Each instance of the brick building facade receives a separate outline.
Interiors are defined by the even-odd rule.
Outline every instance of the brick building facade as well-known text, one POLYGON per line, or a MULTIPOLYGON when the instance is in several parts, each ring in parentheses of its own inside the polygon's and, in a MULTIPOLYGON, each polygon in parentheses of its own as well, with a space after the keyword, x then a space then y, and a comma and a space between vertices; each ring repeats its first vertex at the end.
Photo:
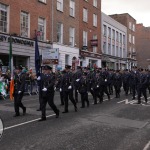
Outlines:
POLYGON ((136 40, 135 42, 136 36, 135 38, 136 32, 136 27, 135 29, 136 24, 136 20, 131 16, 127 13, 123 13, 125 14, 114 14, 109 16, 111 17, 122 24, 127 27, 127 52, 128 50, 127 59, 128 68, 132 68, 130 67, 137 65, 136 56, 136 40))
POLYGON ((150 27, 144 27, 143 24, 136 24, 136 43, 137 57, 137 61, 138 61, 137 65, 138 67, 147 68, 145 69, 149 68, 150 70, 150 27))
POLYGON ((80 50, 81 66, 88 66, 92 67, 96 65, 96 66, 101 67, 101 0, 82 0, 80 1, 80 5, 79 20, 80 18, 79 25, 79 30, 80 28, 79 37, 79 46, 80 50))

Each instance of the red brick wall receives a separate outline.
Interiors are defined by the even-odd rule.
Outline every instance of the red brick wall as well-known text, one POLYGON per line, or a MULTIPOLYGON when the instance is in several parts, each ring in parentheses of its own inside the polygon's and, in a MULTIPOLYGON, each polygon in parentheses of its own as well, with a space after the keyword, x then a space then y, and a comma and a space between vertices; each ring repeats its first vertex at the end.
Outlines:
POLYGON ((81 49, 83 45, 83 31, 89 32, 88 33, 88 51, 93 51, 91 45, 90 40, 94 39, 93 38, 93 35, 97 35, 98 41, 98 53, 101 53, 101 0, 98 0, 97 3, 98 3, 97 8, 93 6, 93 0, 88 0, 88 2, 87 2, 83 0, 81 0, 80 3, 80 9, 79 16, 80 20, 79 25, 80 32, 79 39, 79 48, 81 49), (83 20, 83 8, 89 9, 88 10, 88 21, 86 24, 83 20), (94 27, 93 24, 93 14, 97 14, 97 27, 94 27))
POLYGON ((34 36, 34 31, 38 29, 38 17, 42 17, 46 19, 46 39, 49 39, 50 41, 50 33, 51 29, 50 22, 51 15, 50 17, 51 5, 51 1, 47 0, 47 2, 46 4, 39 2, 37 1, 39 0, 0 0, 0 4, 1 3, 8 5, 10 9, 10 15, 9 13, 10 20, 10 24, 9 28, 10 34, 16 33, 16 34, 20 35, 20 15, 21 11, 24 11, 29 13, 30 15, 30 38, 33 38, 34 36))
POLYGON ((143 24, 137 24, 136 27, 136 45, 137 55, 138 67, 140 67, 147 68, 148 66, 149 64, 150 66, 150 60, 148 63, 147 59, 150 59, 150 27, 148 28, 149 27, 144 27, 143 24))

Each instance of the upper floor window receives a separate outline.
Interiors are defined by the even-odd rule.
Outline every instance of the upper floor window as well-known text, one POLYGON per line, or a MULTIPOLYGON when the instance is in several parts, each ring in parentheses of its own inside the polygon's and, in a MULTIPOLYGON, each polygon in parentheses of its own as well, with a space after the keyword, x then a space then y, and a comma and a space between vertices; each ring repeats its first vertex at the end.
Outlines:
POLYGON ((95 14, 93 14, 93 26, 97 27, 97 15, 95 14))
POLYGON ((88 39, 87 32, 85 31, 83 31, 83 46, 87 46, 87 43, 88 39))
POLYGON ((29 37, 29 14, 25 12, 22 11, 21 14, 21 21, 20 19, 21 26, 21 30, 20 33, 21 31, 21 36, 24 37, 29 37))
POLYGON ((46 31, 46 22, 44 18, 38 18, 38 30, 40 33, 39 40, 44 41, 46 37, 46 33, 45 35, 46 31))
POLYGON ((131 34, 129 34, 129 41, 131 44, 131 34))
POLYGON ((132 29, 132 24, 133 23, 129 22, 129 29, 132 29))
POLYGON ((132 30, 135 31, 135 25, 133 23, 132 30))
POLYGON ((106 34, 107 30, 106 25, 103 25, 103 35, 106 36, 106 34))
POLYGON ((57 0, 57 10, 62 11, 63 11, 63 0, 57 0))
POLYGON ((135 44, 135 37, 133 35, 132 39, 132 43, 135 44))
POLYGON ((115 40, 115 30, 112 30, 112 39, 115 40))
POLYGON ((96 7, 97 7, 97 0, 93 0, 93 6, 96 7))
POLYGON ((111 38, 111 29, 112 28, 108 27, 108 37, 111 38))
POLYGON ((62 43, 63 43, 63 24, 62 23, 58 23, 57 26, 57 42, 62 43))
POLYGON ((119 34, 120 33, 116 32, 116 41, 119 41, 119 34))
POLYGON ((125 35, 123 35, 123 44, 125 44, 125 35))
POLYGON ((88 10, 85 8, 83 8, 83 21, 86 22, 88 21, 88 10))
POLYGON ((8 31, 8 6, 0 3, 0 32, 4 32, 7 33, 8 31))
MULTIPOLYGON (((97 46, 93 46, 93 52, 96 53, 97 53, 97 46)), ((93 39, 97 40, 97 35, 93 35, 93 39)))
POLYGON ((70 16, 73 16, 74 18, 75 14, 75 1, 74 0, 70 0, 70 16))
POLYGON ((122 43, 122 34, 120 32, 120 43, 122 43))
POLYGON ((74 46, 75 40, 75 28, 70 27, 69 32, 69 42, 71 46, 74 46))

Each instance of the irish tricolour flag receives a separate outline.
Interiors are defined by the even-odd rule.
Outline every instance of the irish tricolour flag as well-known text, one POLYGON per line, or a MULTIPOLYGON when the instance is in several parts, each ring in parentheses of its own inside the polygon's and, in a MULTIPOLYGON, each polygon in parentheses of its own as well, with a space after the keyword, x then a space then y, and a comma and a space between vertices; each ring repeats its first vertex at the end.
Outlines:
POLYGON ((13 100, 14 87, 14 83, 13 70, 13 63, 12 50, 12 40, 11 35, 9 39, 11 40, 9 40, 10 44, 9 49, 9 66, 11 75, 10 88, 10 100, 13 100))

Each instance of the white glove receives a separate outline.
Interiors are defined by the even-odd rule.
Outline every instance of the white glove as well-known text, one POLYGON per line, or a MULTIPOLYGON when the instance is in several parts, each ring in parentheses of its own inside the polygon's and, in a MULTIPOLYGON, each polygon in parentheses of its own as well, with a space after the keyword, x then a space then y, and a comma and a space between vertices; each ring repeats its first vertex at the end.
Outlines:
POLYGON ((41 78, 39 75, 37 79, 38 81, 42 79, 41 78))
POLYGON ((100 85, 97 85, 97 89, 99 86, 100 85))
POLYGON ((62 92, 62 89, 60 87, 60 92, 62 92))
POLYGON ((72 86, 69 86, 68 89, 72 89, 72 86))
POLYGON ((18 94, 22 93, 20 92, 22 91, 18 91, 18 94))
POLYGON ((79 79, 75 80, 78 82, 81 80, 79 79))
POLYGON ((56 89, 56 87, 54 87, 54 92, 56 89))
POLYGON ((107 82, 107 79, 105 79, 105 82, 107 82))
POLYGON ((79 93, 78 89, 77 92, 78 93, 79 93))
POLYGON ((90 89, 93 90, 93 88, 90 89))
POLYGON ((42 91, 47 91, 47 88, 43 88, 42 91))

